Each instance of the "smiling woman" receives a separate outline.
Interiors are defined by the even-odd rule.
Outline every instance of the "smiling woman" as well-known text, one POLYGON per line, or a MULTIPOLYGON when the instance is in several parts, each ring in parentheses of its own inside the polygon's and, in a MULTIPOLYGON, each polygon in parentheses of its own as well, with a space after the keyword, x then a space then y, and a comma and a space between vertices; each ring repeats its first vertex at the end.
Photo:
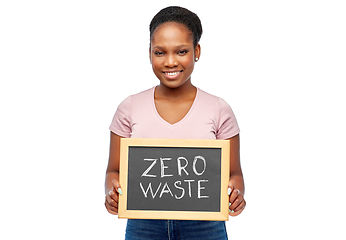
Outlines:
MULTIPOLYGON (((191 81, 191 77, 195 64, 201 56, 201 47, 199 43, 202 32, 202 27, 198 16, 185 8, 177 7, 168 7, 160 11, 153 19, 150 24, 150 42, 149 55, 153 71, 160 82, 159 85, 140 93, 129 96, 119 105, 110 127, 111 135, 110 152, 106 178, 106 199, 105 204, 108 211, 113 214, 118 214, 118 196, 122 193, 119 181, 119 145, 121 137, 132 138, 187 139, 228 139, 231 148, 229 186, 225 191, 229 194, 230 216, 237 216, 243 211, 246 205, 244 198, 244 185, 242 171, 240 166, 239 147, 239 128, 231 107, 222 99, 207 93, 194 86, 191 81)), ((166 239, 170 238, 185 239, 228 239, 224 222, 199 221, 159 220, 155 221, 130 219, 127 226, 126 239, 166 239)))
POLYGON ((191 75, 193 71, 195 62, 200 56, 200 47, 199 43, 194 49, 191 33, 185 25, 181 23, 168 22, 160 25, 155 31, 150 43, 150 58, 152 65, 153 71, 161 83, 158 91, 165 87, 174 88, 182 87, 186 83, 191 89, 191 75))

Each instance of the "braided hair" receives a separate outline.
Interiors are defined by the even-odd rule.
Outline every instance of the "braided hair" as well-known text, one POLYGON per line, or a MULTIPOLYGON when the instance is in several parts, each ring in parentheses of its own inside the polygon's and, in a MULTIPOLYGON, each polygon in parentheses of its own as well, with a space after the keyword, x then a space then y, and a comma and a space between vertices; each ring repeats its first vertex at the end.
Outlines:
POLYGON ((160 24, 168 22, 174 22, 184 24, 192 34, 193 43, 194 47, 196 47, 201 37, 203 31, 202 28, 201 22, 198 16, 194 13, 182 7, 175 6, 171 6, 166 8, 165 8, 158 12, 154 17, 151 22, 149 27, 150 33, 150 40, 152 40, 153 35, 156 29, 160 24))

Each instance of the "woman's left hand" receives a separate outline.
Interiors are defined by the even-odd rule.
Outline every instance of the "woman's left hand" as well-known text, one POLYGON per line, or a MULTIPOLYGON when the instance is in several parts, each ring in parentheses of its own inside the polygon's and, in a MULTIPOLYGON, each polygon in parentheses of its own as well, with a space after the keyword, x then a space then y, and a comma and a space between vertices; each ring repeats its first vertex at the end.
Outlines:
POLYGON ((246 201, 245 201, 243 193, 238 189, 235 188, 235 182, 234 180, 230 180, 228 188, 229 202, 229 215, 234 217, 239 215, 244 209, 246 205, 246 201))

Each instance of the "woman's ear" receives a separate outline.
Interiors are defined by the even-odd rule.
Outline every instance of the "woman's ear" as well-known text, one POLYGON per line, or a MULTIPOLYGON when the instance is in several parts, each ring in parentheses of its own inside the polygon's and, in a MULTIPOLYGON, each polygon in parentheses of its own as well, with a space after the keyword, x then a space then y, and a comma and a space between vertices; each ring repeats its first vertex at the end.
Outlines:
POLYGON ((197 44, 197 45, 195 49, 195 61, 197 62, 200 58, 201 52, 201 48, 200 44, 197 44))

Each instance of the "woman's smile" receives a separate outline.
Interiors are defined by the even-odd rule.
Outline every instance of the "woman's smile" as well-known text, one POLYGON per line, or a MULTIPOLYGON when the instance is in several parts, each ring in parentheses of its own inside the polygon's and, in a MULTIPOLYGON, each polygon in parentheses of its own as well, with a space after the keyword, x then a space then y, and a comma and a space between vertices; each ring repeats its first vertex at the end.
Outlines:
POLYGON ((169 71, 163 71, 163 72, 166 76, 167 78, 171 80, 175 80, 175 79, 179 78, 181 72, 182 74, 183 70, 178 71, 178 70, 173 71, 171 70, 169 71))

